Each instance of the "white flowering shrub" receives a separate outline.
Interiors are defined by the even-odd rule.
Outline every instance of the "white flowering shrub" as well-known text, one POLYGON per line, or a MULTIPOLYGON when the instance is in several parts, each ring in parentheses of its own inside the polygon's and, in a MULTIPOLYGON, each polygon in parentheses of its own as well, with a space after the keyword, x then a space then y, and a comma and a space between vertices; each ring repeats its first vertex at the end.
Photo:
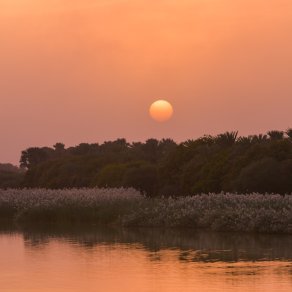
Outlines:
POLYGON ((174 227, 186 227, 207 228, 218 231, 228 231, 292 233, 292 196, 266 195, 253 193, 248 195, 228 194, 206 194, 186 197, 172 198, 162 198, 150 200, 141 204, 137 210, 128 216, 127 221, 127 225, 161 226, 174 227))
POLYGON ((50 222, 59 223, 66 222, 77 223, 88 222, 103 223, 114 222, 120 219, 123 213, 127 212, 135 206, 138 202, 144 198, 139 192, 133 189, 100 189, 95 188, 91 189, 71 189, 59 190, 37 189, 30 189, 16 190, 12 189, 6 190, 0 190, 0 217, 12 216, 17 222, 30 222, 34 223, 41 222, 52 223, 50 222))
POLYGON ((151 199, 143 196, 137 191, 133 189, 94 189, 48 190, 44 189, 0 190, 0 219, 12 219, 19 223, 49 223, 60 224, 64 223, 117 224, 128 226, 178 227, 206 228, 219 231, 228 231, 292 233, 292 196, 273 195, 253 194, 246 195, 232 194, 205 194, 187 197, 171 198, 164 197, 151 199))

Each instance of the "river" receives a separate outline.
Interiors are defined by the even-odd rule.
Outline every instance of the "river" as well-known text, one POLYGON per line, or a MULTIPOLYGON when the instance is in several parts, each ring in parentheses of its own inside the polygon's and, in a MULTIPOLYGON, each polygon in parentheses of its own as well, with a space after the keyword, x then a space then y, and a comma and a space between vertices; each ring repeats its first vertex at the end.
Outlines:
POLYGON ((44 291, 88 291, 122 292, 139 291, 143 292, 157 291, 161 292, 168 291, 217 291, 275 291, 280 292, 292 291, 292 236, 280 235, 254 235, 206 232, 190 230, 128 229, 97 228, 90 229, 73 229, 25 230, 1 230, 0 235, 0 290, 5 292, 44 291))

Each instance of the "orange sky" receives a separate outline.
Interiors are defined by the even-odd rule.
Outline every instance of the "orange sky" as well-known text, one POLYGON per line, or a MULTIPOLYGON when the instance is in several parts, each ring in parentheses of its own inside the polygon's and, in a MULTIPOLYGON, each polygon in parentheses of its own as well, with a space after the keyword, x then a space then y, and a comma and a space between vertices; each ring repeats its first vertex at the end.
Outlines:
POLYGON ((178 141, 207 134, 216 134, 229 130, 239 130, 241 135, 264 132, 271 129, 285 129, 292 126, 291 110, 292 106, 292 0, 69 0, 0 0, 0 162, 18 162, 21 150, 31 146, 50 146, 59 141, 69 146, 85 142, 101 142, 122 137, 132 140, 144 140, 150 137, 170 137, 178 141), (148 109, 151 102, 161 98, 169 100, 174 106, 175 114, 172 120, 163 124, 158 124, 149 118, 148 109))

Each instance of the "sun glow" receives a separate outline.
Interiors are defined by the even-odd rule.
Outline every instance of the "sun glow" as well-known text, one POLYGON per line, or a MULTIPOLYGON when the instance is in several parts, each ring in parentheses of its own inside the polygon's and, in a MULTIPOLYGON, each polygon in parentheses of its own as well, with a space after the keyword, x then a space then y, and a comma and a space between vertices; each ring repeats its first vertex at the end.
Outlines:
POLYGON ((164 122, 168 120, 173 116, 173 111, 174 113, 173 107, 168 101, 164 100, 156 100, 150 107, 149 112, 151 117, 156 121, 160 122, 164 122))

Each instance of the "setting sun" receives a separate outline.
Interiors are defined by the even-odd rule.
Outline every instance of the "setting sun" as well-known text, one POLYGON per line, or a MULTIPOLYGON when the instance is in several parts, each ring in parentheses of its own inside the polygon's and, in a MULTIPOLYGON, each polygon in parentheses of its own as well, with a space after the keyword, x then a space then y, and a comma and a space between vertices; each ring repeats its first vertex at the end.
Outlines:
POLYGON ((168 101, 162 100, 156 100, 150 107, 149 112, 151 117, 156 121, 160 122, 164 122, 168 120, 172 117, 174 110, 173 112, 173 107, 168 101))

